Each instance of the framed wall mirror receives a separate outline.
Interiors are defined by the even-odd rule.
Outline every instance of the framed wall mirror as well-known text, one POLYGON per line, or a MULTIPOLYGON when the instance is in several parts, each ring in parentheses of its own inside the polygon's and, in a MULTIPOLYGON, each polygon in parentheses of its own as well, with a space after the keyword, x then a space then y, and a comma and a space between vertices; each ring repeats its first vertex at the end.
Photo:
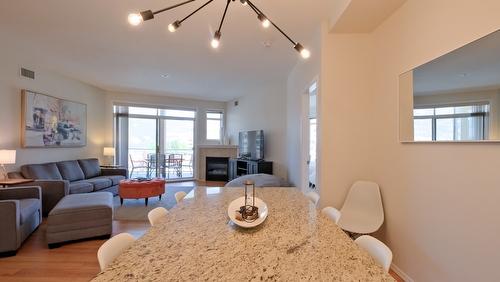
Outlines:
POLYGON ((400 142, 500 142, 500 30, 488 35, 401 75, 399 81, 400 142))

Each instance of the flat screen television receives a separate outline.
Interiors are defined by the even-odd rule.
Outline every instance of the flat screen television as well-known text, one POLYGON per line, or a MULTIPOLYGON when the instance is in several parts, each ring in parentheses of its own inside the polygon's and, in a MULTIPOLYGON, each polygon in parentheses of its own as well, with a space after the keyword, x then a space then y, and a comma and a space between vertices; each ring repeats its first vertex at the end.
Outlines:
POLYGON ((239 158, 251 160, 264 160, 264 134, 263 130, 257 130, 255 131, 243 131, 239 133, 239 158))

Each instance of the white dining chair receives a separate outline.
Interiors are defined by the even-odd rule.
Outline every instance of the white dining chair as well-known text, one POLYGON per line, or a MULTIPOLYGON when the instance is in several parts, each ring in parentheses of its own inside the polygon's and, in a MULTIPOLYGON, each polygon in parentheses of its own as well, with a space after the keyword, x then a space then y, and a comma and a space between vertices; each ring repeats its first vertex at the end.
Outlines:
POLYGON ((101 271, 102 271, 118 256, 134 242, 135 238, 131 235, 127 233, 121 233, 106 241, 102 246, 98 249, 97 256, 101 271))
POLYGON ((357 181, 352 186, 340 211, 341 212, 341 216, 338 222, 339 227, 346 231, 359 234, 369 234, 378 230, 384 221, 384 215, 382 201, 379 187, 376 183, 365 181, 357 181))
POLYGON ((336 224, 337 224, 341 216, 341 212, 335 208, 333 207, 326 207, 322 209, 322 213, 329 218, 336 224))
POLYGON ((187 193, 183 191, 180 191, 175 193, 175 198, 177 203, 180 203, 187 194, 187 193))
POLYGON ((364 235, 357 238, 354 242, 359 246, 368 252, 374 259, 377 263, 381 265, 386 272, 388 272, 391 264, 393 255, 391 250, 384 243, 373 237, 368 235, 364 235))
POLYGON ((309 192, 304 195, 315 205, 317 205, 319 201, 320 197, 319 194, 313 191, 309 192))
POLYGON ((158 207, 154 209, 148 212, 148 218, 151 225, 152 226, 159 222, 158 221, 167 216, 168 212, 168 210, 162 207, 158 207))

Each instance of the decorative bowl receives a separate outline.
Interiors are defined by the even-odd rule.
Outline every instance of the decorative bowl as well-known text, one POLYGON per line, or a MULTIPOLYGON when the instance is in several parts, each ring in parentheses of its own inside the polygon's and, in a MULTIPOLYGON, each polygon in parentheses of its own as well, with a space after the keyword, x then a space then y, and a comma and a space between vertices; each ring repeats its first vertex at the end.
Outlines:
POLYGON ((241 206, 245 205, 245 197, 241 197, 236 199, 230 203, 227 211, 229 217, 233 223, 241 227, 246 228, 252 228, 257 226, 264 222, 267 217, 268 213, 268 208, 265 202, 260 199, 256 197, 255 200, 255 206, 258 207, 259 217, 255 221, 251 222, 241 221, 236 219, 236 211, 239 211, 241 206))

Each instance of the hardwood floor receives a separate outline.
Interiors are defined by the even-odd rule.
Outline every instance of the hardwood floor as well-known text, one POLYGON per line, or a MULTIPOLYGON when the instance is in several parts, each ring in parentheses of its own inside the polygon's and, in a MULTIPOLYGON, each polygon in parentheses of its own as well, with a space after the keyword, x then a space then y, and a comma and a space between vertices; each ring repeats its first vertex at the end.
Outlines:
MULTIPOLYGON (((45 237, 46 223, 43 223, 24 243, 15 257, 0 258, 0 281, 4 282, 13 281, 39 281, 46 282, 69 281, 73 282, 88 281, 94 277, 99 271, 99 267, 96 255, 98 249, 106 240, 89 240, 68 244, 55 249, 48 249, 46 244, 45 237)), ((113 221, 113 236, 123 232, 127 232, 137 238, 143 235, 150 226, 148 221, 113 221)), ((186 185, 210 186, 214 187, 223 186, 225 183, 217 182, 185 182, 186 185)), ((391 271, 391 275, 398 281, 403 281, 401 278, 391 271)))

